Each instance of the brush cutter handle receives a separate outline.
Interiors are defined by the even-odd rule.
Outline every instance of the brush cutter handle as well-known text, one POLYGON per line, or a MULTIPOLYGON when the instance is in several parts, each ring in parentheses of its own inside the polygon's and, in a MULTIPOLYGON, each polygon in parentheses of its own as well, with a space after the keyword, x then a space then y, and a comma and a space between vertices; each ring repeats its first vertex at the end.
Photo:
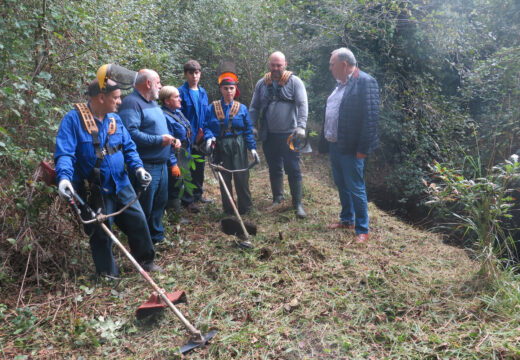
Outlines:
POLYGON ((80 221, 85 225, 89 224, 96 223, 96 222, 101 223, 105 222, 108 218, 116 216, 120 214, 130 207, 134 203, 138 200, 141 195, 143 191, 139 191, 136 197, 129 203, 119 210, 113 213, 109 214, 96 214, 84 201, 76 192, 72 193, 68 193, 69 197, 69 201, 78 215, 81 215, 81 210, 77 206, 74 200, 75 199, 82 207, 86 208, 92 218, 91 220, 84 220, 80 216, 80 221))
POLYGON ((255 158, 253 162, 249 164, 247 169, 249 170, 259 163, 260 162, 259 159, 255 158))
POLYGON ((210 167, 215 170, 219 172, 235 173, 248 171, 260 162, 256 160, 249 164, 247 168, 231 170, 224 167, 220 165, 216 164, 214 164, 211 160, 209 163, 210 167))

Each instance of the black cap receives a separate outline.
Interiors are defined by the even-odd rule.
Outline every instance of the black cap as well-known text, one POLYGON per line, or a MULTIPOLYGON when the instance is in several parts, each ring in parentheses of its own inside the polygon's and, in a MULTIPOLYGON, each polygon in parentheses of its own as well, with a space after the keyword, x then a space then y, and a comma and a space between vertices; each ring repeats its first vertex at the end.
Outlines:
POLYGON ((90 83, 86 92, 86 96, 87 95, 91 97, 95 96, 101 93, 106 94, 107 94, 120 88, 119 84, 115 83, 111 84, 105 84, 105 86, 103 90, 101 90, 99 86, 99 81, 95 80, 90 83))

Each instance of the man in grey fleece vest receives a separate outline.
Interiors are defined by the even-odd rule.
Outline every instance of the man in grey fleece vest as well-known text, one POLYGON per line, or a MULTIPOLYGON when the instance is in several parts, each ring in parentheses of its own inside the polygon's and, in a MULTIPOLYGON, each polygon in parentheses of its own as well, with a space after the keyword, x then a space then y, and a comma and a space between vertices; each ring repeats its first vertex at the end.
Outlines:
POLYGON ((271 208, 279 204, 283 199, 283 169, 288 176, 293 205, 299 218, 305 218, 306 214, 302 206, 302 178, 299 164, 300 154, 290 149, 287 143, 288 137, 292 134, 293 140, 304 139, 308 112, 308 106, 306 90, 302 80, 285 69, 287 65, 284 54, 280 52, 274 52, 269 59, 269 68, 270 72, 257 82, 249 110, 250 116, 253 123, 259 129, 260 139, 263 143, 263 149, 269 169, 270 180, 273 197, 271 208))

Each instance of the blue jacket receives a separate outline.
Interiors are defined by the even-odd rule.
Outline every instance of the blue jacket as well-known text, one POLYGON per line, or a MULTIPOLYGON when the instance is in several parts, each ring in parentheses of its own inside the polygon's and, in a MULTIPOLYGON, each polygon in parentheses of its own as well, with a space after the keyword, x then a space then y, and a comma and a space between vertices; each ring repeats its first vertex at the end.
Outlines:
MULTIPOLYGON (((252 123, 246 105, 241 104, 237 115, 232 119, 231 130, 222 135, 227 136, 235 134, 239 135, 243 135, 248 149, 251 150, 256 149, 256 141, 255 143, 252 127, 252 123)), ((211 103, 206 114, 204 133, 204 139, 206 140, 214 137, 218 140, 221 136, 221 128, 219 119, 218 119, 214 110, 213 104, 211 103)), ((225 115, 224 123, 227 128, 229 121, 229 112, 233 101, 228 105, 224 104, 223 100, 220 101, 225 115)))
POLYGON ((197 118, 197 113, 192 99, 189 90, 189 86, 186 81, 182 86, 178 88, 180 94, 181 100, 181 111, 190 122, 192 127, 192 142, 194 141, 199 129, 200 128, 204 128, 204 121, 205 117, 208 107, 208 97, 205 89, 199 86, 199 115, 197 118))
MULTIPOLYGON (((187 151, 188 153, 187 159, 191 153, 191 137, 189 140, 187 137, 187 128, 192 128, 189 122, 184 116, 180 110, 173 110, 163 105, 161 108, 163 111, 166 118, 169 131, 170 134, 181 141, 183 149, 180 149, 180 151, 187 151), (173 117, 169 114, 173 114, 178 118, 176 119, 173 117)), ((177 159, 175 157, 173 149, 172 150, 173 157, 170 158, 169 166, 173 166, 177 163, 177 159)))
MULTIPOLYGON (((76 190, 84 178, 89 179, 97 159, 94 148, 91 135, 83 128, 79 113, 74 109, 67 113, 62 120, 56 139, 55 157, 57 180, 67 179, 73 182, 76 190)), ((96 119, 99 130, 100 147, 105 145, 106 138, 111 117, 116 118, 116 132, 109 136, 108 145, 112 147, 122 144, 122 150, 110 155, 106 155, 100 167, 101 179, 101 192, 106 193, 117 193, 123 188, 130 184, 125 168, 125 163, 133 172, 143 165, 136 150, 136 146, 117 114, 108 113, 101 123, 96 119)))
POLYGON ((137 146, 137 150, 141 158, 145 162, 165 162, 171 157, 171 146, 162 146, 162 134, 169 134, 166 119, 162 111, 155 101, 148 101, 144 99, 138 91, 134 89, 134 92, 125 97, 120 107, 118 112, 124 124, 137 146))
POLYGON ((378 147, 379 91, 377 81, 372 77, 357 68, 346 86, 339 111, 338 128, 338 137, 337 141, 338 149, 342 154, 354 154, 358 153, 369 154, 378 147))

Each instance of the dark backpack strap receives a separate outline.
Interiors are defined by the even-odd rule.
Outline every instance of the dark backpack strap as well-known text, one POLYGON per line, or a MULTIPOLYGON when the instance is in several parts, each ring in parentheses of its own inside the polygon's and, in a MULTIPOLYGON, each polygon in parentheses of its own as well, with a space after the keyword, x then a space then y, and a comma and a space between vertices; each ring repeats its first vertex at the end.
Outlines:
POLYGON ((164 112, 170 116, 178 123, 186 129, 186 138, 191 140, 192 136, 192 131, 190 122, 189 122, 182 112, 173 113, 168 110, 162 109, 164 112))
MULTIPOLYGON (((181 119, 180 123, 186 128, 187 138, 187 139, 191 139, 193 134, 190 121, 186 118, 182 112, 179 112, 178 114, 180 119, 181 119)), ((174 117, 174 119, 175 119, 177 120, 178 119, 174 117)))

